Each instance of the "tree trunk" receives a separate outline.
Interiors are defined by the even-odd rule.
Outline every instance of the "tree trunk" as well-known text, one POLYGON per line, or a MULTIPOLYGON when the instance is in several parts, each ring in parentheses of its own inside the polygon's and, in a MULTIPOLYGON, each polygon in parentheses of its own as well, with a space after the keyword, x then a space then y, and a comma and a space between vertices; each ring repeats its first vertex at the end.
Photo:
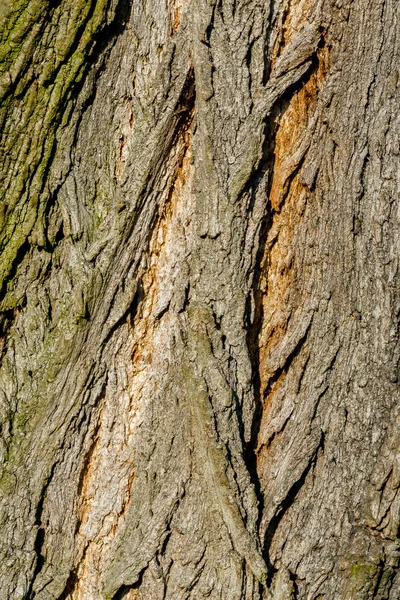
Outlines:
POLYGON ((3 0, 0 16, 1 245, 0 492, 0 598, 32 600, 202 600, 356 600, 400 598, 399 318, 399 108, 400 8, 396 0, 196 0, 3 0))

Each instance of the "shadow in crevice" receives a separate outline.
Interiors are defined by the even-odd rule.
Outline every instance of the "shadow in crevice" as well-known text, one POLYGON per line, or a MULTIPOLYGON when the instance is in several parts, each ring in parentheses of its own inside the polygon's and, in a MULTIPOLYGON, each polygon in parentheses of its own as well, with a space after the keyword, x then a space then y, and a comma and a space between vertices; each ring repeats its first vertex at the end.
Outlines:
POLYGON ((114 595, 113 594, 112 600, 124 600, 130 591, 139 589, 142 583, 143 576, 144 570, 140 573, 138 580, 133 584, 131 585, 124 585, 120 587, 114 595))
MULTIPOLYGON (((283 117, 294 95, 301 90, 308 81, 319 65, 318 57, 315 56, 308 70, 301 79, 287 89, 275 105, 265 125, 262 158, 257 169, 249 181, 245 190, 252 198, 250 209, 255 205, 257 194, 264 193, 266 197, 265 208, 259 231, 258 246, 251 293, 247 299, 246 316, 247 340, 252 369, 255 405, 250 442, 246 445, 244 457, 259 501, 259 524, 263 511, 263 495, 257 467, 257 457, 256 450, 260 431, 265 395, 262 388, 260 370, 260 339, 264 317, 264 299, 268 291, 265 280, 268 269, 268 259, 267 238, 276 214, 271 204, 270 197, 274 170, 276 166, 276 137, 283 117)), ((272 577, 274 569, 268 558, 268 547, 278 524, 274 529, 274 523, 268 530, 268 534, 263 544, 264 550, 263 554, 272 577)), ((293 488, 292 493, 298 493, 293 488)))
MULTIPOLYGON (((259 342, 264 316, 263 299, 268 290, 262 288, 262 282, 268 269, 267 238, 274 219, 274 212, 269 199, 272 183, 272 176, 275 165, 275 156, 276 136, 282 117, 286 110, 293 94, 297 90, 293 89, 287 93, 274 108, 265 126, 264 137, 263 158, 248 184, 246 191, 252 195, 250 211, 256 203, 256 195, 260 193, 260 189, 266 176, 267 182, 265 189, 266 201, 264 213, 260 227, 252 288, 252 296, 247 297, 246 317, 247 341, 252 367, 252 372, 256 407, 253 420, 251 440, 246 448, 246 461, 256 485, 257 476, 255 450, 260 427, 263 404, 263 390, 261 390, 260 365, 260 347, 259 342)), ((301 86, 299 82, 298 86, 299 90, 301 86)))
POLYGON ((315 466, 320 452, 324 453, 325 435, 322 430, 319 442, 312 454, 299 479, 292 484, 284 499, 277 508, 274 516, 269 523, 265 533, 263 548, 263 555, 268 565, 271 569, 271 580, 276 569, 272 565, 269 556, 269 549, 273 538, 283 517, 293 505, 301 489, 304 485, 308 475, 315 466))
POLYGON ((70 573, 68 578, 64 589, 60 596, 59 595, 58 600, 66 600, 71 596, 75 589, 78 581, 78 577, 76 571, 72 570, 70 573))

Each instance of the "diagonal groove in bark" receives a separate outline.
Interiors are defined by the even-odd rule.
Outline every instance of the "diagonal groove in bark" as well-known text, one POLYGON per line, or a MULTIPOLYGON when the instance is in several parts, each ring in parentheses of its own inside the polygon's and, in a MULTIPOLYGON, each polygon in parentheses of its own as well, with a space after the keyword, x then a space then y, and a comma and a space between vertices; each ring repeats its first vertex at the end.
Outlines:
POLYGON ((305 343, 312 324, 312 316, 309 322, 303 335, 295 342, 294 348, 290 349, 289 353, 284 355, 284 358, 281 362, 281 366, 278 367, 274 374, 267 382, 267 387, 263 391, 263 397, 266 399, 271 391, 271 389, 278 380, 287 373, 291 365, 295 359, 301 351, 305 343))
POLYGON ((36 563, 29 588, 23 600, 29 600, 32 596, 34 583, 44 564, 45 558, 42 553, 42 549, 45 541, 45 529, 42 520, 43 508, 47 490, 52 481, 57 463, 54 463, 51 470, 49 477, 42 490, 40 498, 36 508, 35 525, 37 528, 36 539, 35 537, 34 548, 36 555, 36 563))
MULTIPOLYGON (((253 420, 251 440, 246 446, 245 455, 247 465, 255 487, 260 505, 260 520, 263 509, 263 499, 257 467, 256 452, 260 451, 259 438, 263 407, 273 386, 282 376, 286 374, 295 358, 299 355, 306 340, 312 324, 312 317, 305 331, 299 338, 294 346, 285 357, 283 364, 277 368, 272 376, 261 384, 260 371, 260 354, 261 334, 264 317, 264 295, 268 293, 268 288, 264 291, 262 281, 267 277, 269 265, 269 258, 267 250, 267 239, 273 225, 275 217, 275 211, 270 199, 260 224, 258 248, 251 292, 252 298, 248 298, 248 305, 254 304, 252 320, 248 315, 248 327, 247 341, 252 365, 255 400, 255 409, 253 420)), ((264 174, 268 172, 267 197, 270 198, 271 194, 276 157, 275 152, 275 146, 276 136, 283 117, 293 97, 309 82, 312 75, 319 70, 319 59, 314 54, 312 65, 299 81, 291 85, 277 102, 265 125, 263 158, 254 174, 249 180, 246 187, 256 189, 264 174)), ((300 170, 304 158, 304 154, 289 176, 289 182, 294 179, 300 170)), ((322 37, 318 47, 323 48, 324 42, 322 37)), ((281 431, 290 418, 289 414, 284 424, 281 431)), ((252 313, 250 307, 247 312, 252 313)))
POLYGON ((317 446, 314 450, 299 479, 293 483, 290 489, 283 500, 276 509, 275 515, 270 521, 266 529, 264 539, 264 555, 266 556, 272 573, 275 571, 269 560, 269 547, 283 517, 287 514, 297 497, 306 481, 306 479, 311 470, 315 467, 319 454, 324 452, 324 444, 325 436, 323 431, 321 431, 320 439, 317 446))

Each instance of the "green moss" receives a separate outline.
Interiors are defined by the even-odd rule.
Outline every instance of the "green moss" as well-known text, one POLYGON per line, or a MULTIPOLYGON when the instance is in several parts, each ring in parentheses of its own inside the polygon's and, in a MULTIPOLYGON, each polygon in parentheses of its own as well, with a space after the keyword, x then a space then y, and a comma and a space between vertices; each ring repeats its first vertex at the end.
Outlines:
POLYGON ((3 58, 0 73, 5 75, 0 97, 4 97, 13 81, 17 81, 20 94, 16 93, 7 99, 7 113, 13 126, 3 128, 8 131, 2 151, 14 166, 14 175, 3 191, 0 201, 9 208, 1 214, 2 224, 0 242, 2 253, 0 260, 0 287, 10 274, 22 245, 34 228, 31 243, 40 246, 46 246, 45 216, 48 194, 43 192, 45 179, 53 157, 56 134, 65 115, 70 97, 89 66, 88 58, 92 54, 97 37, 107 22, 108 0, 77 1, 66 0, 54 11, 46 0, 32 0, 28 3, 20 1, 13 4, 12 11, 4 21, 0 42, 0 62, 3 58), (35 64, 37 72, 36 84, 32 85, 31 74, 25 69, 35 54, 42 54, 42 61, 35 64), (76 44, 76 50, 70 54, 76 44))
POLYGON ((378 571, 378 566, 374 564, 361 561, 356 563, 352 565, 350 571, 353 578, 363 580, 367 579, 371 579, 375 577, 378 571))
POLYGON ((4 495, 8 495, 13 493, 15 489, 16 481, 15 476, 11 474, 8 472, 4 472, 0 478, 0 488, 2 492, 4 495))

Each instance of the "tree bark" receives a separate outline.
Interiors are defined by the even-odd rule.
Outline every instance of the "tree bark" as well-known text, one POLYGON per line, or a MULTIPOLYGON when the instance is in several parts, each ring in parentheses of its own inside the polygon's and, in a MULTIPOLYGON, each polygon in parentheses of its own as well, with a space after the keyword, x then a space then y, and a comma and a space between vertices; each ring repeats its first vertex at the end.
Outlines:
POLYGON ((202 600, 359 600, 400 598, 399 304, 399 4, 393 0, 246 0, 151 0, 17 0, 3 3, 0 13, 1 233, 0 499, 0 599, 49 600, 202 600))

